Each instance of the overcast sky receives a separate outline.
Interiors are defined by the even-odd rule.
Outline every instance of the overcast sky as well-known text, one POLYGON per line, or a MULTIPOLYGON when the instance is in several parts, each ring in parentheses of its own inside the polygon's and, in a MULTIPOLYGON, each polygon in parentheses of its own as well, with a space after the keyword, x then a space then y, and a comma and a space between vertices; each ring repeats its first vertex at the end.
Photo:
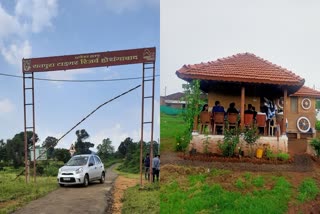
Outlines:
POLYGON ((320 91, 320 12, 320 1, 280 0, 259 1, 249 0, 226 0, 222 1, 214 0, 201 0, 197 1, 191 0, 161 0, 160 11, 161 22, 160 26, 161 32, 161 71, 160 94, 164 95, 166 90, 166 95, 183 90, 181 84, 185 82, 181 80, 174 73, 185 64, 192 64, 210 61, 240 53, 249 52, 287 69, 304 78, 306 86, 315 87, 320 91))
MULTIPOLYGON (((0 73, 22 76, 21 68, 22 58, 29 58, 98 52, 151 47, 157 47, 157 59, 156 72, 159 76, 159 62, 160 22, 159 0, 67 0, 0 0, 0 73)), ((140 84, 141 80, 137 80, 91 83, 64 83, 37 81, 35 83, 36 133, 40 136, 41 143, 48 135, 58 138, 98 106, 104 102, 140 84)), ((103 107, 63 139, 56 147, 67 148, 76 140, 75 130, 80 129, 86 129, 91 136, 89 140, 97 146, 105 138, 110 138, 115 148, 127 137, 131 137, 136 141, 140 141, 141 105, 141 88, 103 107)), ((23 130, 23 100, 22 79, 0 76, 0 139, 9 139, 23 130)), ((142 64, 135 65, 93 68, 58 72, 35 73, 35 77, 43 78, 80 80, 85 79, 115 79, 142 76, 142 64)), ((159 140, 159 77, 156 80, 155 119, 155 128, 154 139, 159 140)), ((145 140, 150 141, 150 129, 146 126, 145 140)), ((150 111, 150 103, 145 107, 150 111)), ((146 85, 150 92, 150 85, 146 85)))

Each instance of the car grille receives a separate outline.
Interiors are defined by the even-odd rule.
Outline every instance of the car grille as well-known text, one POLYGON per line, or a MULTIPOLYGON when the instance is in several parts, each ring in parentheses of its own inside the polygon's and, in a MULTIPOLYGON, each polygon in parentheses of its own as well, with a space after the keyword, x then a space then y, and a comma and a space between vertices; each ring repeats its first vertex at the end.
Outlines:
POLYGON ((67 182, 65 183, 70 182, 71 183, 75 182, 75 178, 74 178, 70 177, 72 178, 67 178, 69 180, 65 180, 67 179, 65 178, 60 178, 60 182, 67 182))
POLYGON ((62 173, 62 175, 73 175, 73 173, 62 173))

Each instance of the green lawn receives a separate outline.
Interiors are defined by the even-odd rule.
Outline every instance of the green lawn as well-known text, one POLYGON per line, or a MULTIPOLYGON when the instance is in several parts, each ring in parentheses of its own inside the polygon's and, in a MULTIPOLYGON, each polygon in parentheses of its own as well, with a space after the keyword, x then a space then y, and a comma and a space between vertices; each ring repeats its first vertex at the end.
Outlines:
POLYGON ((233 171, 214 169, 216 170, 207 171, 197 167, 168 166, 162 171, 163 181, 161 184, 160 199, 160 207, 161 213, 241 213, 245 214, 250 213, 267 213, 282 214, 288 211, 289 202, 295 204, 299 204, 313 200, 319 193, 319 189, 315 180, 310 178, 305 178, 298 186, 294 187, 290 182, 288 178, 284 176, 274 176, 273 173, 261 175, 249 172, 239 173, 235 175, 233 171))
POLYGON ((29 202, 43 196, 52 191, 58 188, 56 177, 42 177, 38 176, 35 184, 33 181, 33 177, 30 178, 31 180, 29 184, 26 184, 24 176, 20 176, 16 181, 15 179, 17 173, 12 172, 10 169, 6 168, 6 171, 0 171, 0 213, 10 213, 29 202))
POLYGON ((139 185, 129 188, 126 190, 124 195, 123 202, 122 212, 123 214, 140 213, 145 213, 156 214, 160 213, 160 196, 159 185, 160 184, 157 183, 153 184, 149 184, 145 185, 141 190, 139 186, 139 185))
POLYGON ((184 122, 181 115, 171 116, 173 115, 167 115, 163 113, 161 113, 160 118, 160 135, 161 143, 160 148, 161 152, 168 151, 173 151, 175 150, 176 136, 182 133, 184 124, 184 122))

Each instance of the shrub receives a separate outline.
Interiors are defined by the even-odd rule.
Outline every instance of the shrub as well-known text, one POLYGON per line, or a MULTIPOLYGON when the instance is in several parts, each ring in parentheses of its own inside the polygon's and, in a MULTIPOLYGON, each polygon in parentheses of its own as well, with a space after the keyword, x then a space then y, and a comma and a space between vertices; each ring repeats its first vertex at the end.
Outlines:
POLYGON ((316 153, 319 158, 320 154, 320 139, 318 138, 313 138, 310 143, 311 147, 312 146, 316 153))
POLYGON ((243 139, 247 142, 248 145, 249 143, 250 150, 250 154, 251 152, 250 156, 253 157, 253 148, 252 148, 253 146, 260 137, 258 134, 258 128, 256 126, 252 126, 254 127, 249 128, 244 131, 244 135, 243 139))
POLYGON ((289 159, 290 155, 286 153, 281 153, 281 152, 277 154, 278 159, 284 161, 289 159))
POLYGON ((186 150, 188 146, 192 136, 191 133, 190 134, 188 130, 186 130, 184 134, 180 134, 176 136, 176 145, 175 150, 178 151, 184 151, 186 150))
POLYGON ((235 149, 236 148, 238 143, 239 143, 239 132, 234 129, 229 130, 225 129, 224 132, 224 136, 223 143, 219 142, 218 141, 218 146, 221 151, 222 151, 222 155, 225 156, 230 157, 234 155, 235 149))
POLYGON ((317 120, 315 125, 315 129, 318 131, 320 131, 320 121, 318 120, 317 120))
POLYGON ((319 189, 316 183, 316 181, 310 178, 306 178, 308 179, 303 180, 301 184, 299 186, 298 191, 299 189, 298 199, 299 201, 304 202, 307 200, 311 200, 315 199, 318 193, 319 193, 319 189))
POLYGON ((276 156, 272 151, 272 150, 268 148, 266 151, 266 157, 269 159, 275 159, 276 157, 276 156))

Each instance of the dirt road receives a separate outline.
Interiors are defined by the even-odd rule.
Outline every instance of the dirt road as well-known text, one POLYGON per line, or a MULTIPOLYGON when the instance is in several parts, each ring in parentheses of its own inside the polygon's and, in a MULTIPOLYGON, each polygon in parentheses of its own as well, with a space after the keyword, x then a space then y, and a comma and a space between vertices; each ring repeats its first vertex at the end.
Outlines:
POLYGON ((103 213, 111 213, 112 195, 112 191, 113 183, 117 176, 112 170, 116 166, 114 165, 107 169, 106 180, 104 184, 100 184, 99 182, 91 184, 86 188, 78 186, 72 186, 60 188, 41 198, 31 202, 25 206, 15 212, 15 214, 53 214, 60 213, 58 214, 88 213, 92 213, 96 214, 103 213))

